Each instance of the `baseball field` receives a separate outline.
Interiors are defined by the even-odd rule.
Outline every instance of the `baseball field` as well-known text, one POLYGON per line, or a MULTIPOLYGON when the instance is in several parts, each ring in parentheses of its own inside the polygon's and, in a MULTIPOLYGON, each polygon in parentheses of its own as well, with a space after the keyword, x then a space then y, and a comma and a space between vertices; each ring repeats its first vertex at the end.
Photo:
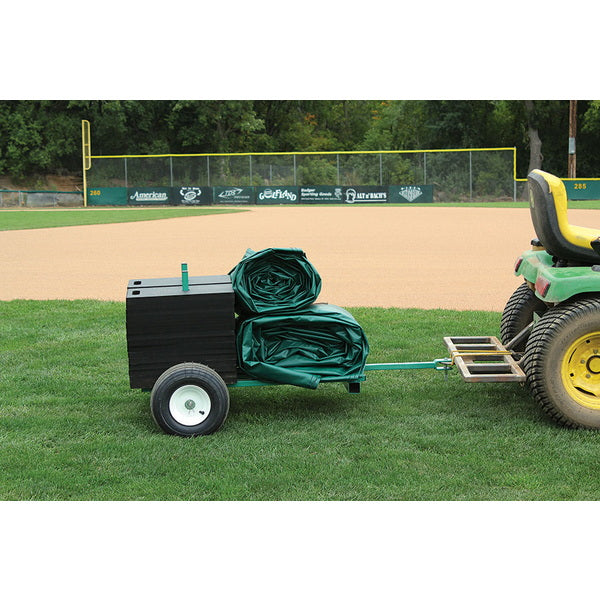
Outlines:
MULTIPOLYGON (((186 439, 164 435, 151 420, 147 393, 128 388, 124 298, 128 279, 177 276, 181 262, 188 262, 191 275, 226 274, 242 257, 246 248, 301 247, 324 279, 320 300, 349 308, 366 332, 371 348, 370 362, 420 361, 446 356, 443 335, 498 335, 501 308, 520 282, 512 275, 513 262, 535 234, 525 208, 374 207, 256 207, 226 214, 170 212, 159 219, 153 210, 91 211, 100 222, 112 212, 128 215, 152 214, 156 220, 77 225, 65 210, 63 228, 55 210, 50 213, 51 227, 36 215, 38 229, 0 228, 0 319, 2 335, 0 362, 0 500, 598 500, 600 485, 589 474, 597 463, 598 433, 563 429, 550 422, 533 403, 525 387, 514 384, 466 384, 455 372, 446 377, 433 371, 372 373, 358 395, 348 395, 339 384, 324 384, 316 391, 279 387, 232 390, 230 416, 221 430, 209 437, 186 439)), ((574 223, 600 228, 600 211, 579 210, 570 218, 574 223)), ((9 221, 14 213, 0 212, 0 225, 9 221)))
MULTIPOLYGON (((429 207, 254 207, 237 213, 138 222, 9 231, 1 232, 0 259, 2 274, 0 300, 25 299, 75 299, 124 300, 128 279, 176 276, 180 271, 180 262, 187 262, 191 275, 224 274, 234 267, 249 247, 255 250, 271 247, 301 247, 322 276, 323 286, 320 300, 347 307, 356 306, 467 310, 501 310, 517 283, 512 273, 513 262, 534 236, 528 213, 521 208, 509 209, 429 207)), ((584 219, 600 221, 597 211, 582 211, 584 219)))

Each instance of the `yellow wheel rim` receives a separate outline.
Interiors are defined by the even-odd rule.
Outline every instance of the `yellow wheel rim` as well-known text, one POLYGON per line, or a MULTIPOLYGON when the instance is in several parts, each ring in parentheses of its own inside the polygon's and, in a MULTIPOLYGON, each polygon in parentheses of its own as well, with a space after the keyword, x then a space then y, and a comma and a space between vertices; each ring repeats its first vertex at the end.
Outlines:
POLYGON ((600 332, 593 332, 576 339, 564 354, 561 365, 561 376, 565 389, 572 399, 580 405, 593 410, 600 410, 600 332))

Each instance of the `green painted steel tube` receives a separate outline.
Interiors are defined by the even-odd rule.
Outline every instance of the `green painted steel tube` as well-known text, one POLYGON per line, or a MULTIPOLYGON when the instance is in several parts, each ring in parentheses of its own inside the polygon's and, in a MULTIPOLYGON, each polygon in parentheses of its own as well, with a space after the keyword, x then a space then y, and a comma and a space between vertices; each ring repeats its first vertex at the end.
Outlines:
MULTIPOLYGON (((226 387, 232 388, 255 387, 260 387, 280 385, 296 385, 291 383, 279 382, 272 382, 255 379, 242 379, 233 384, 230 384, 226 387)), ((325 378, 321 378, 320 383, 332 383, 339 382, 337 383, 360 382, 365 381, 365 376, 351 379, 325 378)))
POLYGON ((183 263, 181 264, 182 276, 182 289, 185 293, 189 291, 189 278, 188 267, 187 263, 183 263))
POLYGON ((446 370, 447 366, 450 362, 450 359, 436 359, 432 361, 420 362, 388 363, 374 363, 366 364, 364 370, 367 371, 396 370, 430 369, 442 370, 446 370))
MULTIPOLYGON (((452 361, 448 358, 443 358, 430 361, 422 362, 386 363, 372 363, 364 365, 364 371, 404 370, 427 369, 434 369, 440 371, 446 371, 452 369, 452 361)), ((250 387, 256 387, 276 385, 284 385, 283 383, 269 382, 256 379, 249 379, 247 380, 238 380, 236 384, 231 384, 227 387, 233 388, 250 387)), ((319 381, 322 383, 335 382, 362 382, 367 378, 362 376, 357 378, 324 377, 319 381)))

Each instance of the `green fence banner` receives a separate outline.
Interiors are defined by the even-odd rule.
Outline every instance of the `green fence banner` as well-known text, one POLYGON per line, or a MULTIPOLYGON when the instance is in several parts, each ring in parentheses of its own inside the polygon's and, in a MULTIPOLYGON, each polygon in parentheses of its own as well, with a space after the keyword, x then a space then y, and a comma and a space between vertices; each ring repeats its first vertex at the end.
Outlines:
POLYGON ((433 185, 389 185, 389 197, 388 201, 394 203, 433 203, 433 185))
POLYGON ((257 204, 297 204, 299 196, 299 188, 296 186, 259 186, 255 188, 257 204))
POLYGON ((114 205, 128 205, 127 194, 127 188, 123 187, 96 187, 87 189, 87 204, 91 206, 114 205))
POLYGON ((386 203, 388 200, 388 186, 346 186, 342 188, 343 190, 343 198, 344 202, 349 204, 360 203, 386 203))
POLYGON ((320 185, 322 186, 299 187, 299 201, 304 204, 318 204, 343 203, 343 193, 342 186, 320 185))
POLYGON ((568 200, 600 200, 600 180, 580 179, 576 180, 563 180, 566 190, 568 200))
POLYGON ((237 205, 241 204, 246 205, 255 203, 255 193, 253 187, 230 187, 216 186, 214 189, 213 204, 220 204, 237 205))
POLYGON ((172 195, 171 188, 167 187, 141 187, 139 188, 128 188, 128 203, 131 205, 159 205, 170 204, 172 195))
POLYGON ((213 198, 213 188, 206 186, 180 186, 172 188, 172 203, 191 206, 204 205, 208 205, 212 204, 213 198))
MULTIPOLYGON (((234 205, 332 204, 341 203, 353 204, 368 203, 433 203, 433 185, 348 186, 317 185, 313 186, 197 186, 116 188, 98 187, 88 188, 88 205, 185 205, 189 206, 234 205)), ((600 199, 600 180, 565 181, 569 199, 579 200, 600 199)))

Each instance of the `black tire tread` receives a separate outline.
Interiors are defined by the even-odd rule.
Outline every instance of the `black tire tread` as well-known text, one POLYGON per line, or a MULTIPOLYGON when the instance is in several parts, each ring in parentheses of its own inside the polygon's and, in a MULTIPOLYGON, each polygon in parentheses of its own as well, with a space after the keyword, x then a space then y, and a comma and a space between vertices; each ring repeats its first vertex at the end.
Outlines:
POLYGON ((526 351, 523 358, 523 369, 527 375, 527 383, 533 396, 537 401, 544 412, 556 422, 563 426, 574 429, 585 429, 586 427, 573 421, 557 409, 545 389, 542 367, 546 358, 549 348, 549 340, 561 329, 569 324, 574 319, 584 319, 591 313, 600 313, 600 298, 592 297, 572 300, 548 310, 537 323, 528 341, 526 351))
POLYGON ((218 430, 226 419, 229 411, 229 393, 226 385, 220 375, 210 367, 199 363, 187 362, 172 366, 161 374, 155 383, 150 396, 150 406, 152 416, 157 425, 167 433, 188 437, 211 434, 218 430), (201 379, 220 396, 216 399, 223 403, 224 413, 215 425, 199 433, 187 433, 185 426, 178 426, 177 430, 170 427, 161 417, 160 413, 161 409, 159 405, 160 401, 158 397, 162 390, 181 380, 189 380, 191 379, 201 379))
MULTIPOLYGON (((539 300, 533 291, 525 281, 516 289, 507 302, 502 314, 500 328, 500 338, 503 344, 510 342, 527 324, 528 319, 524 319, 524 314, 531 312, 535 312, 537 307, 542 313, 546 310, 543 302, 539 300)), ((524 350, 524 344, 523 347, 514 348, 515 352, 524 350)))

